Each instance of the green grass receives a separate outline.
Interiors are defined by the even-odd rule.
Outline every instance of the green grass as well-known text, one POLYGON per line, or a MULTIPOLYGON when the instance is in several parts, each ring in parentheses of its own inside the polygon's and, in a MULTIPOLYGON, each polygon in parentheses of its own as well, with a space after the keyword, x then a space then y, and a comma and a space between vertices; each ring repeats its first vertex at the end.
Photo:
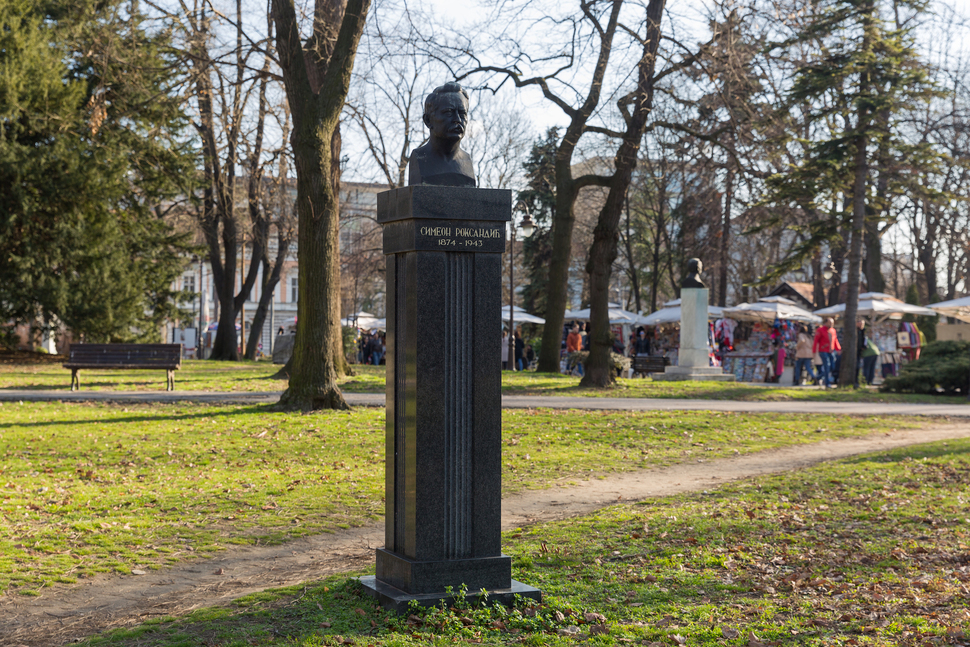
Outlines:
MULTIPOLYGON (((175 372, 175 386, 177 391, 250 392, 282 391, 287 387, 287 381, 272 378, 282 367, 265 361, 218 362, 202 360, 183 360, 181 368, 175 372)), ((0 354, 0 389, 23 390, 70 390, 70 370, 62 367, 65 357, 40 355, 32 357, 24 353, 12 354, 0 354)), ((165 389, 165 370, 81 370, 79 374, 82 391, 140 391, 165 389)), ((356 375, 341 378, 341 388, 348 392, 384 393, 384 367, 354 365, 356 375)))
POLYGON ((605 389, 587 389, 579 386, 580 378, 560 374, 527 372, 519 373, 503 372, 503 393, 507 395, 541 395, 626 398, 699 399, 748 401, 809 401, 968 404, 967 398, 955 396, 881 393, 872 389, 827 389, 793 387, 783 384, 714 382, 656 381, 647 378, 619 379, 613 387, 605 389))
POLYGON ((504 549, 513 559, 513 577, 544 590, 542 605, 521 602, 514 609, 478 607, 464 603, 397 616, 382 611, 346 576, 248 596, 225 608, 203 609, 184 619, 164 619, 87 640, 86 646, 135 645, 140 647, 278 645, 305 647, 347 645, 375 647, 436 646, 455 644, 562 646, 585 642, 595 645, 697 646, 879 646, 966 645, 970 640, 970 529, 966 483, 970 477, 970 441, 951 441, 842 461, 789 474, 753 479, 714 490, 613 506, 588 517, 535 526, 505 534, 504 549))
MULTIPOLYGON (((825 390, 764 384, 699 382, 665 382, 646 379, 619 379, 614 387, 606 389, 588 389, 579 387, 579 377, 557 374, 502 372, 502 388, 505 395, 643 398, 675 398, 756 401, 809 401, 967 404, 967 399, 958 396, 882 393, 869 389, 835 389, 825 390)), ((246 392, 283 391, 287 381, 271 378, 281 368, 264 361, 218 362, 186 359, 175 375, 177 391, 246 392)), ((70 390, 70 371, 62 367, 63 358, 21 353, 14 355, 0 355, 0 389, 70 390)), ((125 371, 81 371, 81 390, 116 391, 164 390, 165 372, 145 370, 125 371)), ((355 375, 341 378, 340 386, 347 393, 385 393, 385 366, 354 365, 355 375)))
MULTIPOLYGON (((273 542, 377 521, 383 514, 384 409, 363 408, 350 412, 286 413, 259 406, 215 406, 192 404, 0 403, 0 591, 36 592, 51 582, 73 582, 98 572, 151 568, 224 549, 231 543, 273 542)), ((503 411, 503 485, 505 493, 572 482, 599 475, 871 433, 926 424, 926 419, 693 412, 618 412, 539 409, 503 411)))

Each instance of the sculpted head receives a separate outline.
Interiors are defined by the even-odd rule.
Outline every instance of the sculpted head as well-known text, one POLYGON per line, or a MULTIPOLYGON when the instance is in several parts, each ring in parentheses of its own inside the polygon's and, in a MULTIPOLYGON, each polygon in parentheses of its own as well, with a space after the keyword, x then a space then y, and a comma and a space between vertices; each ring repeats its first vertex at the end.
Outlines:
POLYGON ((705 288, 705 286, 699 275, 703 268, 702 262, 697 258, 693 258, 688 261, 685 275, 682 281, 681 287, 686 288, 705 288))
POLYGON ((469 96, 459 84, 454 82, 450 82, 436 88, 428 96, 425 101, 423 119, 424 123, 430 130, 432 139, 445 140, 452 144, 456 144, 464 137, 468 120, 469 96))

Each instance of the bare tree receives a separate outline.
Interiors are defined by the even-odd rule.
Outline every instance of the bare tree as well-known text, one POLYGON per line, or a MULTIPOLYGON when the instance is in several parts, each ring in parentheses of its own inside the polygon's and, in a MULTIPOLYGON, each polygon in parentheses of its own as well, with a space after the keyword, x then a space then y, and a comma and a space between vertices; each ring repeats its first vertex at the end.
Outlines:
POLYGON ((302 40, 294 0, 272 0, 272 13, 276 28, 276 46, 293 123, 292 143, 297 179, 297 208, 299 227, 298 254, 300 269, 297 330, 289 386, 279 402, 282 407, 292 409, 349 408, 337 384, 337 377, 345 372, 340 315, 340 282, 339 223, 340 140, 339 119, 349 88, 355 55, 371 0, 316 0, 307 38, 302 40))

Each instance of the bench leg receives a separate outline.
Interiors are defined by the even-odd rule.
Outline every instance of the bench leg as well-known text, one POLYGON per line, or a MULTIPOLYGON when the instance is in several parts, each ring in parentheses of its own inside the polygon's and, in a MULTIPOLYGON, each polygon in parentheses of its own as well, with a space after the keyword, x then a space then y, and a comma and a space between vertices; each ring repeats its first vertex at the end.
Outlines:
POLYGON ((174 370, 167 370, 167 391, 174 391, 174 370))
POLYGON ((79 382, 78 369, 72 369, 71 382, 71 391, 79 390, 79 382))

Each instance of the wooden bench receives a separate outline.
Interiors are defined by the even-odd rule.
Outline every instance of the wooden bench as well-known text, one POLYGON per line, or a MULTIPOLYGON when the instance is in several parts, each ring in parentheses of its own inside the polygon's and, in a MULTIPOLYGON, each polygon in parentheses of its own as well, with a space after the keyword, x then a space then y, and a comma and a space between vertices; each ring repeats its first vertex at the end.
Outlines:
POLYGON ((632 367, 634 374, 661 373, 665 373, 665 367, 670 364, 669 359, 663 356, 657 356, 637 355, 632 358, 632 367))
POLYGON ((181 367, 182 344, 71 344, 68 361, 62 365, 72 370, 71 383, 71 391, 80 389, 78 374, 80 369, 148 369, 167 370, 167 390, 174 391, 174 371, 181 367))

